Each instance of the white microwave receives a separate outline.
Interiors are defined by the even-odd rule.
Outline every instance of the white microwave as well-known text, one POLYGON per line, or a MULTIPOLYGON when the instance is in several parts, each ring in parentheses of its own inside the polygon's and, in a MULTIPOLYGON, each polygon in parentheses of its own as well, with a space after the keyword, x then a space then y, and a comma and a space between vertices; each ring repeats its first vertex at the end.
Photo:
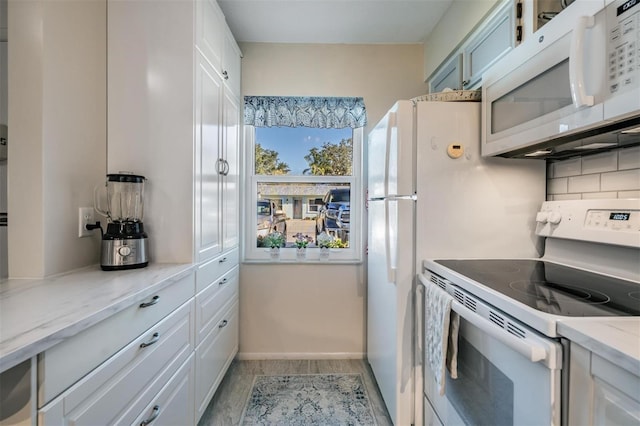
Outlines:
POLYGON ((483 75, 482 112, 482 139, 481 152, 483 156, 533 157, 556 158, 582 154, 590 150, 603 150, 623 146, 640 144, 640 0, 576 0, 526 41, 513 50, 483 75))

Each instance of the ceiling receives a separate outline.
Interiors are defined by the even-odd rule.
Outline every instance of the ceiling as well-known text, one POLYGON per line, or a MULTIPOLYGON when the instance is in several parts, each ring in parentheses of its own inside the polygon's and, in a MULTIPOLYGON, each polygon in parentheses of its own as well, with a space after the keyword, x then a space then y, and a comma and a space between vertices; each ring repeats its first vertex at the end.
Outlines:
POLYGON ((385 43, 420 43, 430 32, 453 0, 248 0, 217 0, 237 42, 374 44, 385 43))

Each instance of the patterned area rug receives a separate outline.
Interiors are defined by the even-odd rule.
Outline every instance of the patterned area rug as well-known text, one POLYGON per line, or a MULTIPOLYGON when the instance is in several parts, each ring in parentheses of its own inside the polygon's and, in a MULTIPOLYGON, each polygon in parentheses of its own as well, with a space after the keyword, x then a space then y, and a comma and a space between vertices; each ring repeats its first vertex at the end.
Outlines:
POLYGON ((360 374, 307 374, 303 375, 269 376, 256 376, 243 416, 242 425, 320 425, 324 426, 337 425, 369 426, 376 424, 370 402, 360 374))

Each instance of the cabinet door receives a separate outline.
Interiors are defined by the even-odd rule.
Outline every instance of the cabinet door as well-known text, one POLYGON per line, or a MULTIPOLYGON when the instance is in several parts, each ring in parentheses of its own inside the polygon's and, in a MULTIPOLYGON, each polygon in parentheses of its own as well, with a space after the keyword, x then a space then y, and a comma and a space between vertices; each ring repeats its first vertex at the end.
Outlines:
POLYGON ((222 73, 222 57, 224 49, 224 44, 225 30, 226 25, 224 16, 215 0, 196 0, 196 47, 211 64, 218 73, 222 73))
POLYGON ((435 75, 429 80, 429 93, 435 93, 440 92, 447 88, 458 90, 462 89, 462 54, 457 54, 441 66, 435 75))
POLYGON ((463 50, 464 73, 463 89, 471 89, 477 87, 481 84, 482 75, 486 70, 515 46, 516 40, 516 25, 515 4, 514 0, 507 0, 496 12, 496 14, 483 25, 482 29, 475 34, 463 50))
POLYGON ((226 250, 237 246, 239 242, 239 194, 240 190, 239 155, 239 145, 240 117, 239 104, 233 94, 225 90, 223 110, 224 111, 223 130, 223 157, 225 161, 226 168, 223 182, 223 216, 222 214, 223 249, 226 250))
POLYGON ((220 149, 222 103, 222 82, 219 76, 202 55, 196 54, 195 130, 195 209, 196 213, 195 238, 197 261, 205 260, 213 257, 221 252, 221 232, 220 228, 221 218, 220 206, 221 198, 221 173, 223 166, 220 149))
POLYGON ((202 416, 224 375, 238 350, 238 303, 236 299, 222 317, 216 326, 196 349, 196 389, 195 393, 196 407, 196 422, 202 416))
POLYGON ((160 426, 191 425, 195 424, 194 419, 194 364, 195 366, 193 354, 183 365, 180 369, 164 387, 155 399, 132 424, 136 425, 147 424, 155 426, 160 426))
POLYGON ((237 98, 241 98, 241 51, 227 26, 224 47, 223 66, 223 70, 222 74, 226 81, 226 86, 233 94, 237 98))

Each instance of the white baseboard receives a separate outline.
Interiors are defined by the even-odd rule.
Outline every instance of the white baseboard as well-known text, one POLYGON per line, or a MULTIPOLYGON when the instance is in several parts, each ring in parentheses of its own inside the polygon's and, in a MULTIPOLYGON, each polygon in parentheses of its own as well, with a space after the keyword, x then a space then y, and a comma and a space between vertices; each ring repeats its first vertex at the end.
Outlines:
POLYGON ((365 359, 365 353, 254 353, 238 352, 236 358, 239 360, 325 360, 348 359, 365 359))

